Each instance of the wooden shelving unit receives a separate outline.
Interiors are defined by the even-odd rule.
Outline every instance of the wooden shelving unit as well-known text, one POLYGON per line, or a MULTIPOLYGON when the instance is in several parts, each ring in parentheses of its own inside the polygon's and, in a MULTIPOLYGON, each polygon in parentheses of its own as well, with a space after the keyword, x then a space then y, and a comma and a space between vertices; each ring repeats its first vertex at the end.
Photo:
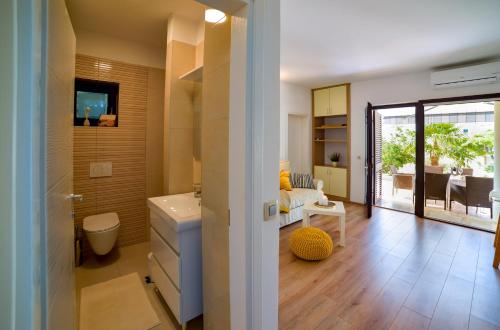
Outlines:
POLYGON ((339 85, 329 86, 312 90, 312 158, 313 172, 316 178, 323 179, 323 181, 330 181, 325 184, 325 192, 331 199, 344 201, 349 200, 350 192, 350 84, 343 84, 339 85), (332 166, 328 156, 334 152, 342 155, 340 163, 335 167, 332 166))
POLYGON ((339 166, 341 165, 334 167, 330 164, 319 164, 321 165, 316 165, 318 166, 329 167, 334 168, 347 169, 347 166, 339 166))
POLYGON ((314 140, 314 142, 318 142, 331 143, 347 143, 347 140, 341 140, 329 139, 325 139, 323 140, 314 140))
POLYGON ((314 127, 314 129, 322 130, 335 129, 345 129, 349 127, 346 125, 323 125, 325 126, 314 127))

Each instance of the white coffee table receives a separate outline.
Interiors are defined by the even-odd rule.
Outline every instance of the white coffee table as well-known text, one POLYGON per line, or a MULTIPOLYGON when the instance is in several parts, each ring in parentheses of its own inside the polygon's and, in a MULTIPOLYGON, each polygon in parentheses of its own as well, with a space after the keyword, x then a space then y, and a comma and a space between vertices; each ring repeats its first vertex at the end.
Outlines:
POLYGON ((342 202, 334 201, 336 205, 332 208, 324 208, 315 206, 313 202, 306 202, 303 208, 303 221, 302 223, 303 227, 310 227, 310 216, 315 214, 319 214, 333 216, 337 216, 339 220, 340 234, 340 241, 339 245, 345 247, 345 211, 344 206, 342 202))

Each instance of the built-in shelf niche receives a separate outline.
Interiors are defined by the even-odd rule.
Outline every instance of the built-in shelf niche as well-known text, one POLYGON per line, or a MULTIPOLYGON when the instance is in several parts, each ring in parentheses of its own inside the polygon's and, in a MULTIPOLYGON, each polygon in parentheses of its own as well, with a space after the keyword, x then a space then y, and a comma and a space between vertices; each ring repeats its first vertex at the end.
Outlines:
POLYGON ((314 118, 313 143, 316 145, 321 145, 321 147, 315 147, 318 153, 315 160, 315 165, 325 164, 326 165, 331 165, 330 156, 333 153, 341 153, 341 159, 338 166, 342 167, 347 167, 348 163, 347 147, 348 143, 348 128, 347 115, 341 116, 317 117, 314 118))
POLYGON ((203 78, 203 66, 200 66, 184 74, 179 77, 180 80, 185 80, 190 81, 201 82, 203 78))
POLYGON ((332 200, 349 200, 350 190, 350 84, 339 84, 341 85, 327 86, 312 90, 312 154, 313 170, 315 178, 323 180, 328 183, 325 186, 324 191, 332 200), (340 153, 341 158, 334 170, 329 156, 333 153, 340 153))

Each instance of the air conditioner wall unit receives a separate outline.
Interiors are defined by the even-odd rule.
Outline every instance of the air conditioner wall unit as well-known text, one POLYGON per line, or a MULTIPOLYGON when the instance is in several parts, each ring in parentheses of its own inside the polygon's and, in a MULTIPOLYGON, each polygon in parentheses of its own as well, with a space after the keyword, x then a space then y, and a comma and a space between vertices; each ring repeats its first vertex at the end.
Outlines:
POLYGON ((434 88, 443 88, 460 87, 500 82, 500 62, 492 62, 484 64, 465 67, 445 70, 435 72, 431 73, 431 83, 434 88))

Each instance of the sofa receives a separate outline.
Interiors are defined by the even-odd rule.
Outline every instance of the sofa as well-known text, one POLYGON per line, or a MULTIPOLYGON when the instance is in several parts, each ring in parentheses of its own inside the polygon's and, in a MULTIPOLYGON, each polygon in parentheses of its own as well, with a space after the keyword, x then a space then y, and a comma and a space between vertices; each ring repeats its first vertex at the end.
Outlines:
MULTIPOLYGON (((302 212, 304 204, 309 201, 317 201, 323 194, 322 187, 323 189, 323 181, 315 179, 313 180, 315 189, 299 188, 294 188, 290 191, 284 190, 280 190, 280 206, 284 206, 289 212, 280 212, 280 227, 288 225, 301 220, 303 217, 302 212)), ((290 166, 288 161, 280 161, 280 170, 290 171, 290 166)))

